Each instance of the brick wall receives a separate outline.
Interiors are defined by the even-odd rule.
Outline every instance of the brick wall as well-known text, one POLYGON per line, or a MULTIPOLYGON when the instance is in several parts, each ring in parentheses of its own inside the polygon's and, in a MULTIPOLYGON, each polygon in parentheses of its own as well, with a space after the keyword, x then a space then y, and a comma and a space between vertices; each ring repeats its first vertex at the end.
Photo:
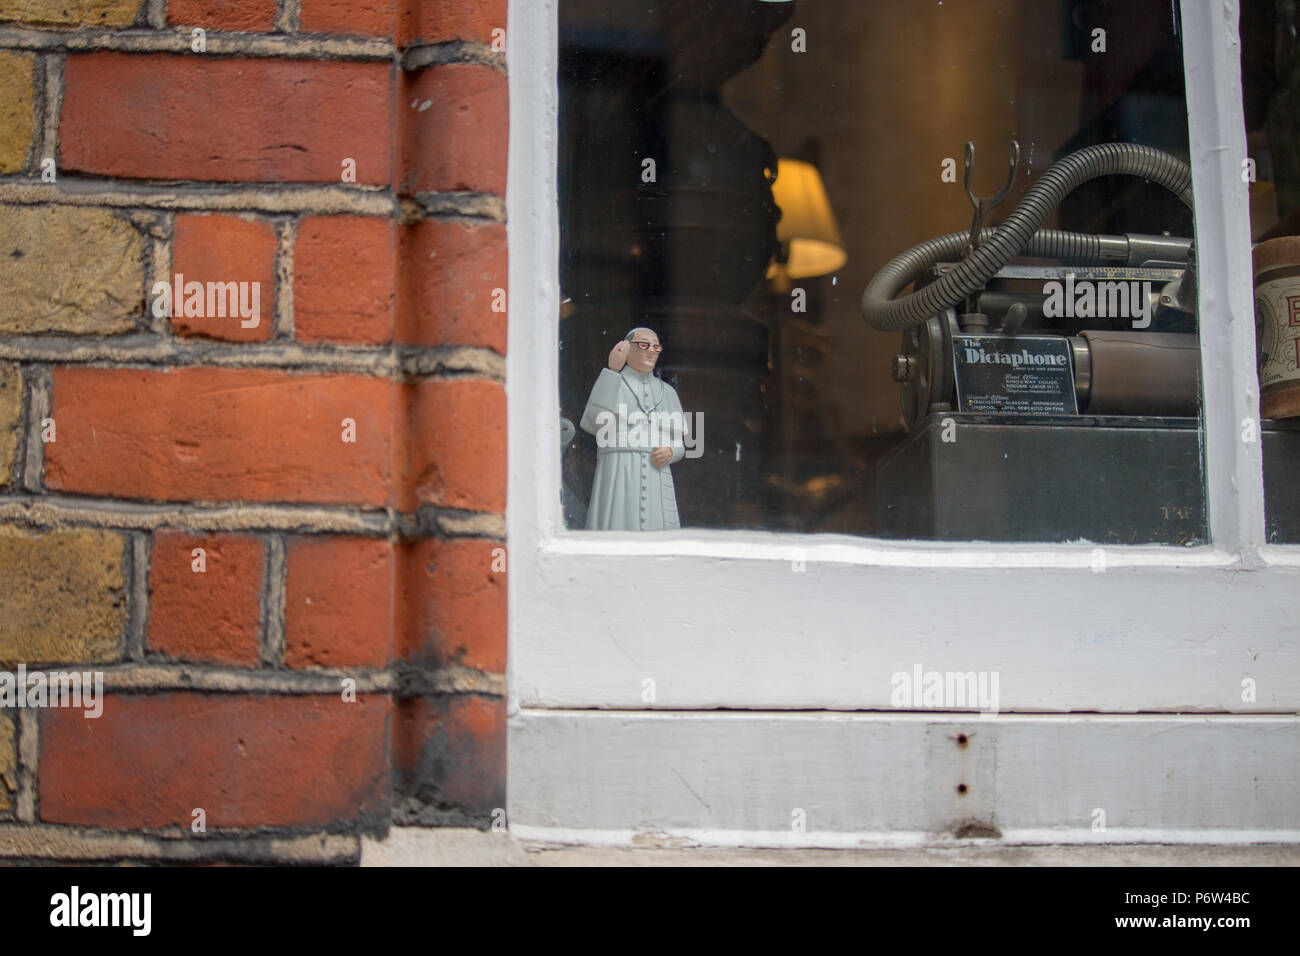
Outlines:
POLYGON ((0 669, 102 671, 103 715, 56 707, 0 709, 0 858, 351 862, 360 836, 398 825, 489 825, 505 800, 505 190, 507 106, 502 0, 0 0, 0 669))

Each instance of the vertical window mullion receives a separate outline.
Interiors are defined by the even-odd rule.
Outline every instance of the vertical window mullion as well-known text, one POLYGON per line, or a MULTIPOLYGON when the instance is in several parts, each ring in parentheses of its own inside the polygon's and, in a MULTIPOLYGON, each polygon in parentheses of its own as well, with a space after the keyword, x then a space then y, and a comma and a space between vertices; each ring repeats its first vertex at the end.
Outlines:
POLYGON ((520 552, 538 547, 560 528, 559 362, 557 350, 560 297, 559 280, 559 210, 557 190, 558 138, 558 0, 510 0, 507 56, 509 65, 510 143, 506 205, 509 250, 510 345, 506 360, 510 441, 507 521, 512 548, 520 552))
POLYGON ((1196 236, 1205 427, 1205 464, 1211 538, 1218 549, 1249 555, 1255 553, 1264 540, 1264 507, 1248 193, 1242 173, 1247 154, 1240 73, 1237 2, 1207 3, 1202 0, 1182 0, 1183 45, 1196 216, 1196 236))

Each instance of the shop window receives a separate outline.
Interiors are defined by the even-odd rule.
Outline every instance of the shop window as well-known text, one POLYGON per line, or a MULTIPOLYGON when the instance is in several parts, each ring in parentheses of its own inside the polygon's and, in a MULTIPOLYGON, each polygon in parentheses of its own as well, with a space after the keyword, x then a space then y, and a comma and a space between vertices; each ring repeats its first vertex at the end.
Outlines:
MULTIPOLYGON (((1269 463, 1276 437, 1287 440, 1286 422, 1261 418, 1240 80, 1249 38, 1233 7, 1186 3, 600 3, 512 0, 509 62, 511 700, 520 726, 549 735, 556 726, 537 711, 579 708, 585 721, 656 708, 896 710, 890 677, 924 669, 999 672, 1002 711, 1289 713, 1299 706, 1293 685, 1256 676, 1294 671, 1295 549, 1273 530, 1288 504, 1269 463), (1151 238, 1100 245, 1125 259, 1115 281, 1148 282, 1169 299, 1126 328, 1092 328, 1103 317, 1046 315, 1047 284, 1100 268, 1045 256, 1016 258, 959 305, 994 328, 1067 340, 1077 411, 1030 414, 910 405, 904 330, 878 332, 862 317, 861 293, 891 258, 939 234, 970 232, 965 142, 976 145, 971 191, 983 197, 1001 190, 1013 139, 1020 147, 1015 180, 986 221, 1001 224, 1062 157, 1107 144, 1145 145, 1194 168, 1195 213, 1149 175, 1105 176, 1068 191, 1042 225, 1081 234, 1151 238), (587 530, 600 445, 581 427, 600 370, 630 330, 689 417, 704 415, 703 454, 670 463, 680 531, 587 530), (1073 339, 1142 331, 1194 352, 1195 384, 1138 350, 1086 376, 1073 339), (889 468, 930 429, 935 454, 889 486, 889 468), (961 468, 933 467, 978 427, 991 436, 961 468), (941 524, 932 503, 953 500, 965 524, 941 524), (1104 413, 1090 406, 1117 384, 1137 408, 1113 397, 1104 413), (1114 439, 1109 454, 1087 448, 1098 436, 1114 439)), ((627 495, 629 524, 643 509, 639 484, 627 495)), ((946 245, 941 275, 966 258, 946 245)))
MULTIPOLYGON (((670 530, 674 527, 840 533, 878 538, 1190 546, 1208 542, 1194 228, 1181 25, 1177 7, 1162 0, 1124 2, 814 3, 761 0, 559 0, 560 411, 563 418, 563 514, 567 529, 670 530), (652 349, 605 375, 614 347, 637 327, 652 349), (661 433, 634 427, 680 398, 683 431, 666 415, 661 433), (589 398, 610 426, 596 429, 589 398)), ((1300 433, 1266 423, 1264 449, 1300 455, 1300 433)), ((1279 498, 1275 512, 1289 528, 1300 510, 1279 498)))

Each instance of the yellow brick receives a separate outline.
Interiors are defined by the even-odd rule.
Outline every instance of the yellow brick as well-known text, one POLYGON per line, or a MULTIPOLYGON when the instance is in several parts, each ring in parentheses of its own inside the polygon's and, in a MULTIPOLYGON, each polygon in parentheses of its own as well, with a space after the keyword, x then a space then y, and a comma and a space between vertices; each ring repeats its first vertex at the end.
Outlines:
POLYGON ((35 126, 33 99, 33 81, 34 57, 30 55, 0 52, 0 173, 13 173, 21 170, 31 148, 35 126))
POLYGON ((14 363, 0 362, 0 486, 6 484, 10 478, 21 439, 20 428, 22 389, 19 367, 14 363))
POLYGON ((14 743, 14 727, 11 719, 0 712, 0 812, 8 811, 12 807, 13 795, 17 788, 16 759, 16 749, 14 743))
POLYGON ((119 659, 127 612, 122 562, 125 539, 117 533, 94 530, 71 530, 32 532, 0 526, 0 637, 0 668, 13 668, 19 663, 111 662, 119 659))
POLYGON ((0 332, 17 333, 58 332, 89 334, 109 334, 129 330, 145 307, 143 266, 144 239, 130 222, 105 210, 64 206, 0 206, 0 325, 0 332))
POLYGON ((0 0, 0 19, 40 25, 85 25, 105 27, 122 27, 133 23, 143 4, 143 0, 0 0))

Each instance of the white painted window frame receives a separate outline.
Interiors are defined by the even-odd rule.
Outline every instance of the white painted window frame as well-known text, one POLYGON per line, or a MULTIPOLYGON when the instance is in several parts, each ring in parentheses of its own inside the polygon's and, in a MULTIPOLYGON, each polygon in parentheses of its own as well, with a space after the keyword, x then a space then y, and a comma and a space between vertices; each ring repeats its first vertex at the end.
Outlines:
POLYGON ((900 670, 997 671, 1002 712, 1290 714, 1300 711, 1300 654, 1295 609, 1300 589, 1300 548, 1265 545, 1261 444, 1242 440, 1243 422, 1258 417, 1248 201, 1240 165, 1246 156, 1235 2, 1182 1, 1201 304, 1207 495, 1212 544, 1195 548, 1105 547, 1100 573, 1096 546, 1021 546, 886 541, 848 536, 699 530, 648 534, 566 531, 561 516, 558 399, 557 0, 510 0, 510 161, 507 203, 510 252, 509 398, 510 710, 513 725, 563 709, 676 711, 713 708, 892 712, 890 675, 900 670), (1256 680, 1256 700, 1242 701, 1245 678, 1256 680))

